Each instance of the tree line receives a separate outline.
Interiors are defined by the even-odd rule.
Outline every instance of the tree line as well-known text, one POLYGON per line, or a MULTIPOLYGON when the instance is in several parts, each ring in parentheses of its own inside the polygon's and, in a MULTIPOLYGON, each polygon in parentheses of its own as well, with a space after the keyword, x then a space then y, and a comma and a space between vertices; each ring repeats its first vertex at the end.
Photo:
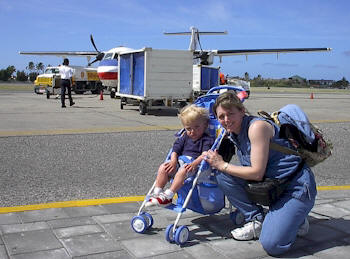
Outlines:
MULTIPOLYGON (((25 70, 20 71, 16 69, 13 65, 9 66, 5 69, 0 69, 0 81, 4 81, 15 80, 24 82, 29 81, 34 82, 37 76, 38 75, 44 72, 45 68, 44 64, 41 62, 35 64, 31 60, 25 70), (16 76, 13 74, 16 73, 16 76)), ((245 73, 243 78, 237 76, 232 78, 242 79, 251 83, 251 87, 268 87, 266 88, 275 87, 288 87, 299 88, 308 87, 312 86, 309 81, 304 78, 299 78, 298 80, 289 78, 290 79, 265 79, 260 75, 252 79, 250 77, 248 72, 245 73)), ((341 80, 335 81, 330 84, 329 87, 334 88, 345 88, 349 87, 349 80, 348 82, 344 76, 341 80)))
POLYGON ((5 69, 1 69, 0 72, 0 81, 7 81, 14 80, 23 82, 28 81, 34 82, 37 76, 38 75, 44 72, 45 68, 44 64, 41 62, 35 64, 31 60, 26 68, 26 70, 17 70, 14 65, 9 66, 5 69))
POLYGON ((240 78, 241 77, 235 77, 250 82, 251 87, 264 87, 268 88, 273 87, 279 87, 302 88, 308 88, 312 87, 319 88, 339 88, 344 89, 349 87, 349 82, 344 76, 341 80, 335 81, 337 80, 308 80, 304 78, 297 76, 292 77, 288 78, 277 79, 263 78, 260 74, 256 77, 252 78, 251 79, 248 72, 245 72, 244 77, 240 78))

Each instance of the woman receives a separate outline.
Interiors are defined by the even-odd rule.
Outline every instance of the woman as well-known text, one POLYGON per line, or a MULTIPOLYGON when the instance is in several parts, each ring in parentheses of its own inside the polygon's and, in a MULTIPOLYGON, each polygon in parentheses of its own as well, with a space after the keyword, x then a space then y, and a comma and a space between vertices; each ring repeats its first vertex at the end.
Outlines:
POLYGON ((307 165, 303 165, 300 156, 282 153, 268 148, 271 141, 287 147, 292 148, 287 140, 279 138, 279 128, 274 124, 259 117, 250 116, 241 102, 234 93, 226 92, 218 97, 213 107, 216 117, 229 134, 228 138, 237 148, 237 153, 241 166, 230 164, 224 161, 217 151, 209 151, 204 153, 209 164, 221 172, 217 175, 218 184, 229 200, 245 217, 245 223, 243 227, 237 228, 232 231, 233 238, 239 240, 250 240, 258 238, 266 252, 272 255, 279 255, 289 250, 298 235, 306 235, 309 227, 307 216, 314 204, 316 193, 316 186, 313 173, 307 165), (264 177, 281 179, 289 176, 292 177, 289 184, 278 199, 269 207, 269 211, 264 215, 263 208, 249 199, 245 187, 248 180, 261 181, 264 177))

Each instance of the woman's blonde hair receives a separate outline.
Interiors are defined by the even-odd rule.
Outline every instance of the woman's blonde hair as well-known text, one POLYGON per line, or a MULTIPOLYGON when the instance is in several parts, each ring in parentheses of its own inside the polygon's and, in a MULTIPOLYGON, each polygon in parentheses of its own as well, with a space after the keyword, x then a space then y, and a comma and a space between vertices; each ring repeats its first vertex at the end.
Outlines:
POLYGON ((193 105, 188 105, 183 108, 178 116, 180 119, 183 125, 191 123, 199 119, 206 123, 208 123, 209 119, 209 113, 207 109, 191 104, 193 105))
POLYGON ((216 101, 213 106, 213 111, 216 117, 217 117, 217 108, 220 106, 224 108, 225 109, 230 109, 234 107, 238 109, 240 111, 245 111, 246 114, 250 114, 249 113, 245 107, 242 103, 242 102, 233 91, 228 91, 223 93, 216 99, 216 101))

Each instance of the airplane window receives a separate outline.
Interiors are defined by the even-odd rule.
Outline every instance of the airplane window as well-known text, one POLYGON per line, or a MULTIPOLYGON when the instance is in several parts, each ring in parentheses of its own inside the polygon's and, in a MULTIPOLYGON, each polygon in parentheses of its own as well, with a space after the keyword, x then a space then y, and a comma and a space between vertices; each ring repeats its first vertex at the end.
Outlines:
POLYGON ((112 59, 113 53, 106 53, 104 57, 104 59, 112 59))

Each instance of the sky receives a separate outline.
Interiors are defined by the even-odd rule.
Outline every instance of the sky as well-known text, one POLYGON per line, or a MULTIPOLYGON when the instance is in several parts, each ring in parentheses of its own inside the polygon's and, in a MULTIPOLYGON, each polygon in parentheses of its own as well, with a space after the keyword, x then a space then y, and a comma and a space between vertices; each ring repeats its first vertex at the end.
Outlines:
MULTIPOLYGON (((317 79, 340 80, 344 77, 350 80, 350 1, 345 0, 195 0, 51 0, 0 0, 0 22, 1 26, 0 55, 0 69, 4 69, 13 64, 17 70, 24 70, 30 61, 37 63, 42 62, 45 66, 62 64, 62 59, 55 57, 31 56, 18 55, 18 51, 83 51, 94 50, 89 38, 92 33, 98 49, 102 51, 121 46, 137 49, 148 47, 156 49, 188 49, 190 36, 165 36, 163 32, 189 31, 191 25, 203 31, 227 31, 228 35, 200 36, 202 49, 239 49, 328 47, 333 49, 329 52, 296 53, 290 54, 269 55, 233 56, 223 58, 221 64, 218 58, 213 66, 220 66, 222 72, 231 76, 244 76, 245 71, 249 73, 250 79, 260 75, 264 78, 286 78, 296 75, 309 79, 317 79)), ((87 65, 86 58, 70 58, 70 65, 87 65)))

